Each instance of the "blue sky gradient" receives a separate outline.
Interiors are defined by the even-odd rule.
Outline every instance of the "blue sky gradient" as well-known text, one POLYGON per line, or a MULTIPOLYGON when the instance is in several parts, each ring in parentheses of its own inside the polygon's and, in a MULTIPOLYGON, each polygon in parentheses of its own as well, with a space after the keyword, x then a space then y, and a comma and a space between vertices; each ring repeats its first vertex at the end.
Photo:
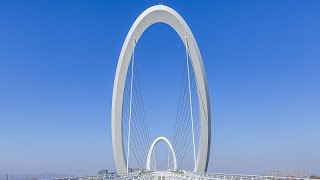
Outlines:
MULTIPOLYGON (((76 0, 60 1, 36 1, 0 1, 0 173, 37 173, 50 172, 80 174, 91 174, 101 168, 114 169, 110 127, 110 117, 113 81, 118 58, 124 40, 133 22, 142 11, 160 1, 81 1, 76 0)), ((212 149, 209 166, 209 172, 220 172, 262 174, 271 170, 306 170, 320 175, 319 165, 320 161, 320 24, 320 1, 273 1, 161 1, 179 12, 186 20, 195 36, 201 51, 207 74, 212 108, 212 149)), ((165 24, 155 24, 144 33, 136 48, 136 65, 139 69, 142 89, 153 138, 162 135, 171 138, 173 133, 172 125, 177 107, 185 49, 177 34, 165 24)))

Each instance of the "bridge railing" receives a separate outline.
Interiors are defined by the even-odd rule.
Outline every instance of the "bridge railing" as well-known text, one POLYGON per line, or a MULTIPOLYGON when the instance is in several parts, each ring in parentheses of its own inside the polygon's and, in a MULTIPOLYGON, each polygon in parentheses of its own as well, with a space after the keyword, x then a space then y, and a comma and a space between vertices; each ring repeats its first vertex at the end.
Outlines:
POLYGON ((118 174, 112 173, 102 176, 95 176, 79 177, 57 178, 45 179, 48 180, 108 180, 112 179, 121 180, 152 180, 156 179, 167 180, 167 179, 172 180, 180 180, 185 179, 192 180, 190 179, 201 180, 309 180, 309 178, 284 177, 268 176, 251 175, 237 174, 215 173, 197 173, 186 171, 168 171, 165 173, 153 172, 138 171, 127 174, 118 174))
POLYGON ((214 173, 205 173, 199 174, 197 173, 184 171, 184 173, 180 174, 172 174, 169 178, 173 180, 178 179, 188 179, 207 180, 307 180, 310 178, 306 178, 286 177, 282 177, 268 176, 250 175, 238 174, 234 174, 214 173))

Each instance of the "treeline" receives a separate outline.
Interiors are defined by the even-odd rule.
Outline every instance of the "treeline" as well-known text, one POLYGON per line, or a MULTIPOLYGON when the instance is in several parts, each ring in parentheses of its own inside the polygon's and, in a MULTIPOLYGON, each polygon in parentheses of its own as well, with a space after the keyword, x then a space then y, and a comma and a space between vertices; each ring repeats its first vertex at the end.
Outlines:
POLYGON ((311 175, 309 178, 312 179, 320 179, 320 176, 311 175))

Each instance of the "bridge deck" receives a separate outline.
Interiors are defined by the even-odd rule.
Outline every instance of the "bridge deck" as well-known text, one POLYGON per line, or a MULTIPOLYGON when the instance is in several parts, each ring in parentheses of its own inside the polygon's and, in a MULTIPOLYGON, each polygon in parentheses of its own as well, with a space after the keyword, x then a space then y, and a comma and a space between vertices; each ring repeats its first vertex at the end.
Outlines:
POLYGON ((208 173, 198 174, 193 172, 185 171, 138 171, 127 174, 118 174, 112 173, 102 176, 75 177, 73 178, 70 177, 66 178, 61 178, 49 179, 52 180, 107 180, 111 179, 122 180, 179 180, 185 179, 208 180, 309 180, 308 176, 299 178, 295 177, 284 177, 268 176, 252 175, 236 174, 214 173, 208 173))

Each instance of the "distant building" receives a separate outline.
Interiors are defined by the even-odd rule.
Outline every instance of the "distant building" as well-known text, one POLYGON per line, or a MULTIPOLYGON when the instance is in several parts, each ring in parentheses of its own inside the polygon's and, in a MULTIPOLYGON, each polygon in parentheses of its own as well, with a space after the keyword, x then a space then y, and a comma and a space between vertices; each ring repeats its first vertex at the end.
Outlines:
POLYGON ((107 175, 109 171, 105 169, 104 170, 100 170, 97 172, 97 176, 103 176, 107 175))
POLYGON ((310 173, 307 171, 271 171, 267 172, 268 177, 269 176, 282 177, 292 177, 301 178, 305 178, 310 176, 310 173))

